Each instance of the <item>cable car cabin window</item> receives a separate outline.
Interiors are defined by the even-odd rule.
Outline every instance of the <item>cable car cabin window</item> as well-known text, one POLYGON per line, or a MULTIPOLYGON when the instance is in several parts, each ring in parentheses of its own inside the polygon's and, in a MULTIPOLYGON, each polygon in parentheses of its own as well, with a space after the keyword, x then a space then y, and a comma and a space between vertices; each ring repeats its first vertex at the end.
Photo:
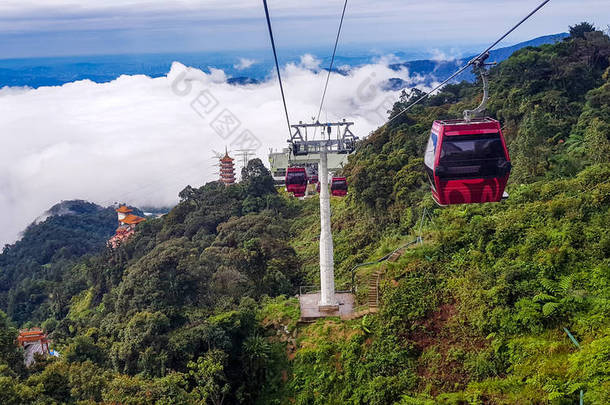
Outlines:
POLYGON ((499 133, 494 134, 447 136, 443 138, 441 153, 440 154, 438 176, 447 179, 458 179, 479 178, 500 177, 506 174, 503 169, 506 158, 503 145, 499 133))
POLYGON ((428 143, 426 148, 424 161, 425 165, 431 168, 434 166, 435 153, 436 149, 437 142, 438 136, 433 132, 431 132, 428 143))
POLYGON ((433 176, 434 177, 433 171, 435 156, 436 148, 438 139, 438 135, 433 132, 431 132, 427 146, 425 152, 424 163, 427 175, 429 181, 431 186, 435 189, 433 176))
POLYGON ((334 190, 346 190, 348 189, 347 182, 344 180, 334 180, 333 182, 332 180, 331 188, 334 190))
POLYGON ((305 173, 301 172, 291 172, 287 174, 288 179, 287 179, 290 184, 307 184, 306 176, 305 173))

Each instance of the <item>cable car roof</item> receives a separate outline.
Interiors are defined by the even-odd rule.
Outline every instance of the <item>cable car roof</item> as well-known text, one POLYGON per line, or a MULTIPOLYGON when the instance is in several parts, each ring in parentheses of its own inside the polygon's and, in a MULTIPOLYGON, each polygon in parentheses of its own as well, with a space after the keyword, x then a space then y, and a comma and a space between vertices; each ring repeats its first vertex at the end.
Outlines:
POLYGON ((468 122, 461 120, 443 120, 435 121, 431 131, 438 133, 442 126, 444 129, 444 134, 448 136, 452 136, 468 134, 471 135, 497 133, 500 126, 499 121, 488 117, 486 118, 474 119, 468 122))
POLYGON ((434 121, 444 125, 467 125, 485 123, 497 123, 498 121, 490 117, 486 117, 482 118, 474 118, 467 122, 465 120, 461 119, 456 119, 440 120, 434 121))

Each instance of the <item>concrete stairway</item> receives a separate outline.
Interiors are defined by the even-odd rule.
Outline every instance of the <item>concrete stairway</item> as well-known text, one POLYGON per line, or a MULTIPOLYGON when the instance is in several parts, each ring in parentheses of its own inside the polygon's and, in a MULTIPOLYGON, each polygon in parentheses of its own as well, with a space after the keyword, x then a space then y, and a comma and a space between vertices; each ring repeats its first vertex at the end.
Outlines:
POLYGON ((369 308, 371 312, 377 312, 379 305, 379 285, 384 269, 378 270, 371 274, 369 278, 368 291, 368 302, 369 308))
MULTIPOLYGON (((386 270, 386 265, 384 264, 380 269, 372 273, 369 277, 367 302, 368 308, 358 311, 346 316, 342 316, 342 319, 347 320, 360 318, 366 315, 379 312, 379 286, 382 278, 386 270)), ((387 258, 387 262, 396 262, 409 247, 410 246, 407 246, 395 251, 387 258)))
POLYGON ((401 256, 404 252, 405 252, 406 248, 402 248, 402 249, 397 250, 386 260, 389 262, 396 262, 401 256))

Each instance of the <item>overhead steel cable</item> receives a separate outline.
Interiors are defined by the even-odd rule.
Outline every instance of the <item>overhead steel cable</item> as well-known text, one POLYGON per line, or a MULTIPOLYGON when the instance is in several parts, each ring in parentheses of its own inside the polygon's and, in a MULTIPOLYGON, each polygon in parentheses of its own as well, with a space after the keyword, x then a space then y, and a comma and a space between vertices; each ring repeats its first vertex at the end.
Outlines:
POLYGON ((329 68, 320 105, 316 120, 318 123, 320 117, 328 87, 329 81, 334 63, 337 48, 343 23, 347 5, 348 1, 349 0, 345 0, 342 13, 333 51, 329 68))
POLYGON ((491 45, 487 49, 471 60, 467 64, 441 83, 423 95, 398 113, 384 124, 384 126, 390 123, 398 117, 428 97, 433 93, 442 87, 454 78, 463 72, 469 67, 479 60, 515 30, 543 7, 552 0, 545 0, 531 12, 496 41, 491 45))
POLYGON ((470 63, 460 69, 451 76, 431 90, 423 95, 418 99, 402 110, 393 117, 387 121, 384 125, 386 125, 390 123, 399 116, 409 110, 420 102, 426 98, 431 94, 442 87, 454 78, 466 70, 470 65, 470 63))
POLYGON ((282 82, 280 69, 278 61, 277 53, 271 24, 270 17, 266 0, 263 1, 266 17, 270 38, 274 56, 275 64, 277 72, 281 93, 289 134, 289 139, 291 139, 292 135, 291 127, 286 101, 285 95, 282 82))

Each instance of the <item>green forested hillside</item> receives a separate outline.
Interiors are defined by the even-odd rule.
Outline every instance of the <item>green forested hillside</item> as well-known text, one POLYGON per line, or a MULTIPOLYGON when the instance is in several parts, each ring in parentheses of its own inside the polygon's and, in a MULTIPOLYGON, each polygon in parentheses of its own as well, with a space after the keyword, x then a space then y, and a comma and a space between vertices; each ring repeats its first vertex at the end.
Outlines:
POLYGON ((0 254, 0 310, 6 311, 12 319, 19 323, 44 321, 52 311, 59 311, 58 316, 66 316, 57 308, 51 308, 48 301, 49 295, 55 295, 56 302, 69 300, 73 294, 83 288, 77 273, 66 271, 84 255, 97 253, 104 249, 107 240, 113 234, 117 224, 116 214, 112 208, 105 208, 83 201, 62 201, 54 206, 45 213, 46 219, 30 225, 25 231, 21 239, 13 245, 7 245, 0 254))
MULTIPOLYGON (((610 39, 601 32, 573 28, 572 37, 558 44, 522 49, 492 70, 490 115, 500 119, 507 137, 514 167, 509 186, 510 199, 504 203, 439 208, 432 202, 423 172, 422 153, 433 119, 459 117, 462 110, 478 104, 481 86, 467 83, 452 85, 364 140, 344 171, 350 183, 350 196, 332 201, 337 284, 349 283, 353 265, 379 258, 415 237, 424 208, 433 218, 422 227, 424 244, 408 248, 396 262, 363 268, 357 272, 356 285, 365 287, 369 272, 383 270, 380 312, 350 321, 327 319, 311 324, 298 324, 298 303, 293 297, 299 285, 317 283, 318 198, 298 202, 275 190, 269 172, 256 159, 245 168, 242 184, 226 187, 213 182, 199 189, 188 187, 180 193, 181 202, 165 217, 143 223, 134 237, 119 249, 88 257, 57 271, 63 276, 80 280, 68 297, 49 296, 46 324, 62 357, 43 361, 26 371, 13 360, 20 354, 7 343, 0 350, 0 403, 239 404, 573 404, 583 389, 586 404, 610 403, 610 148, 610 39), (580 350, 570 342, 564 327, 580 342, 580 350)), ((17 329, 0 313, 0 342, 12 341, 17 329)), ((404 94, 394 107, 392 116, 418 94, 404 94)), ((37 306, 32 297, 22 295, 18 304, 37 306)), ((18 325, 26 321, 10 314, 18 325)))

